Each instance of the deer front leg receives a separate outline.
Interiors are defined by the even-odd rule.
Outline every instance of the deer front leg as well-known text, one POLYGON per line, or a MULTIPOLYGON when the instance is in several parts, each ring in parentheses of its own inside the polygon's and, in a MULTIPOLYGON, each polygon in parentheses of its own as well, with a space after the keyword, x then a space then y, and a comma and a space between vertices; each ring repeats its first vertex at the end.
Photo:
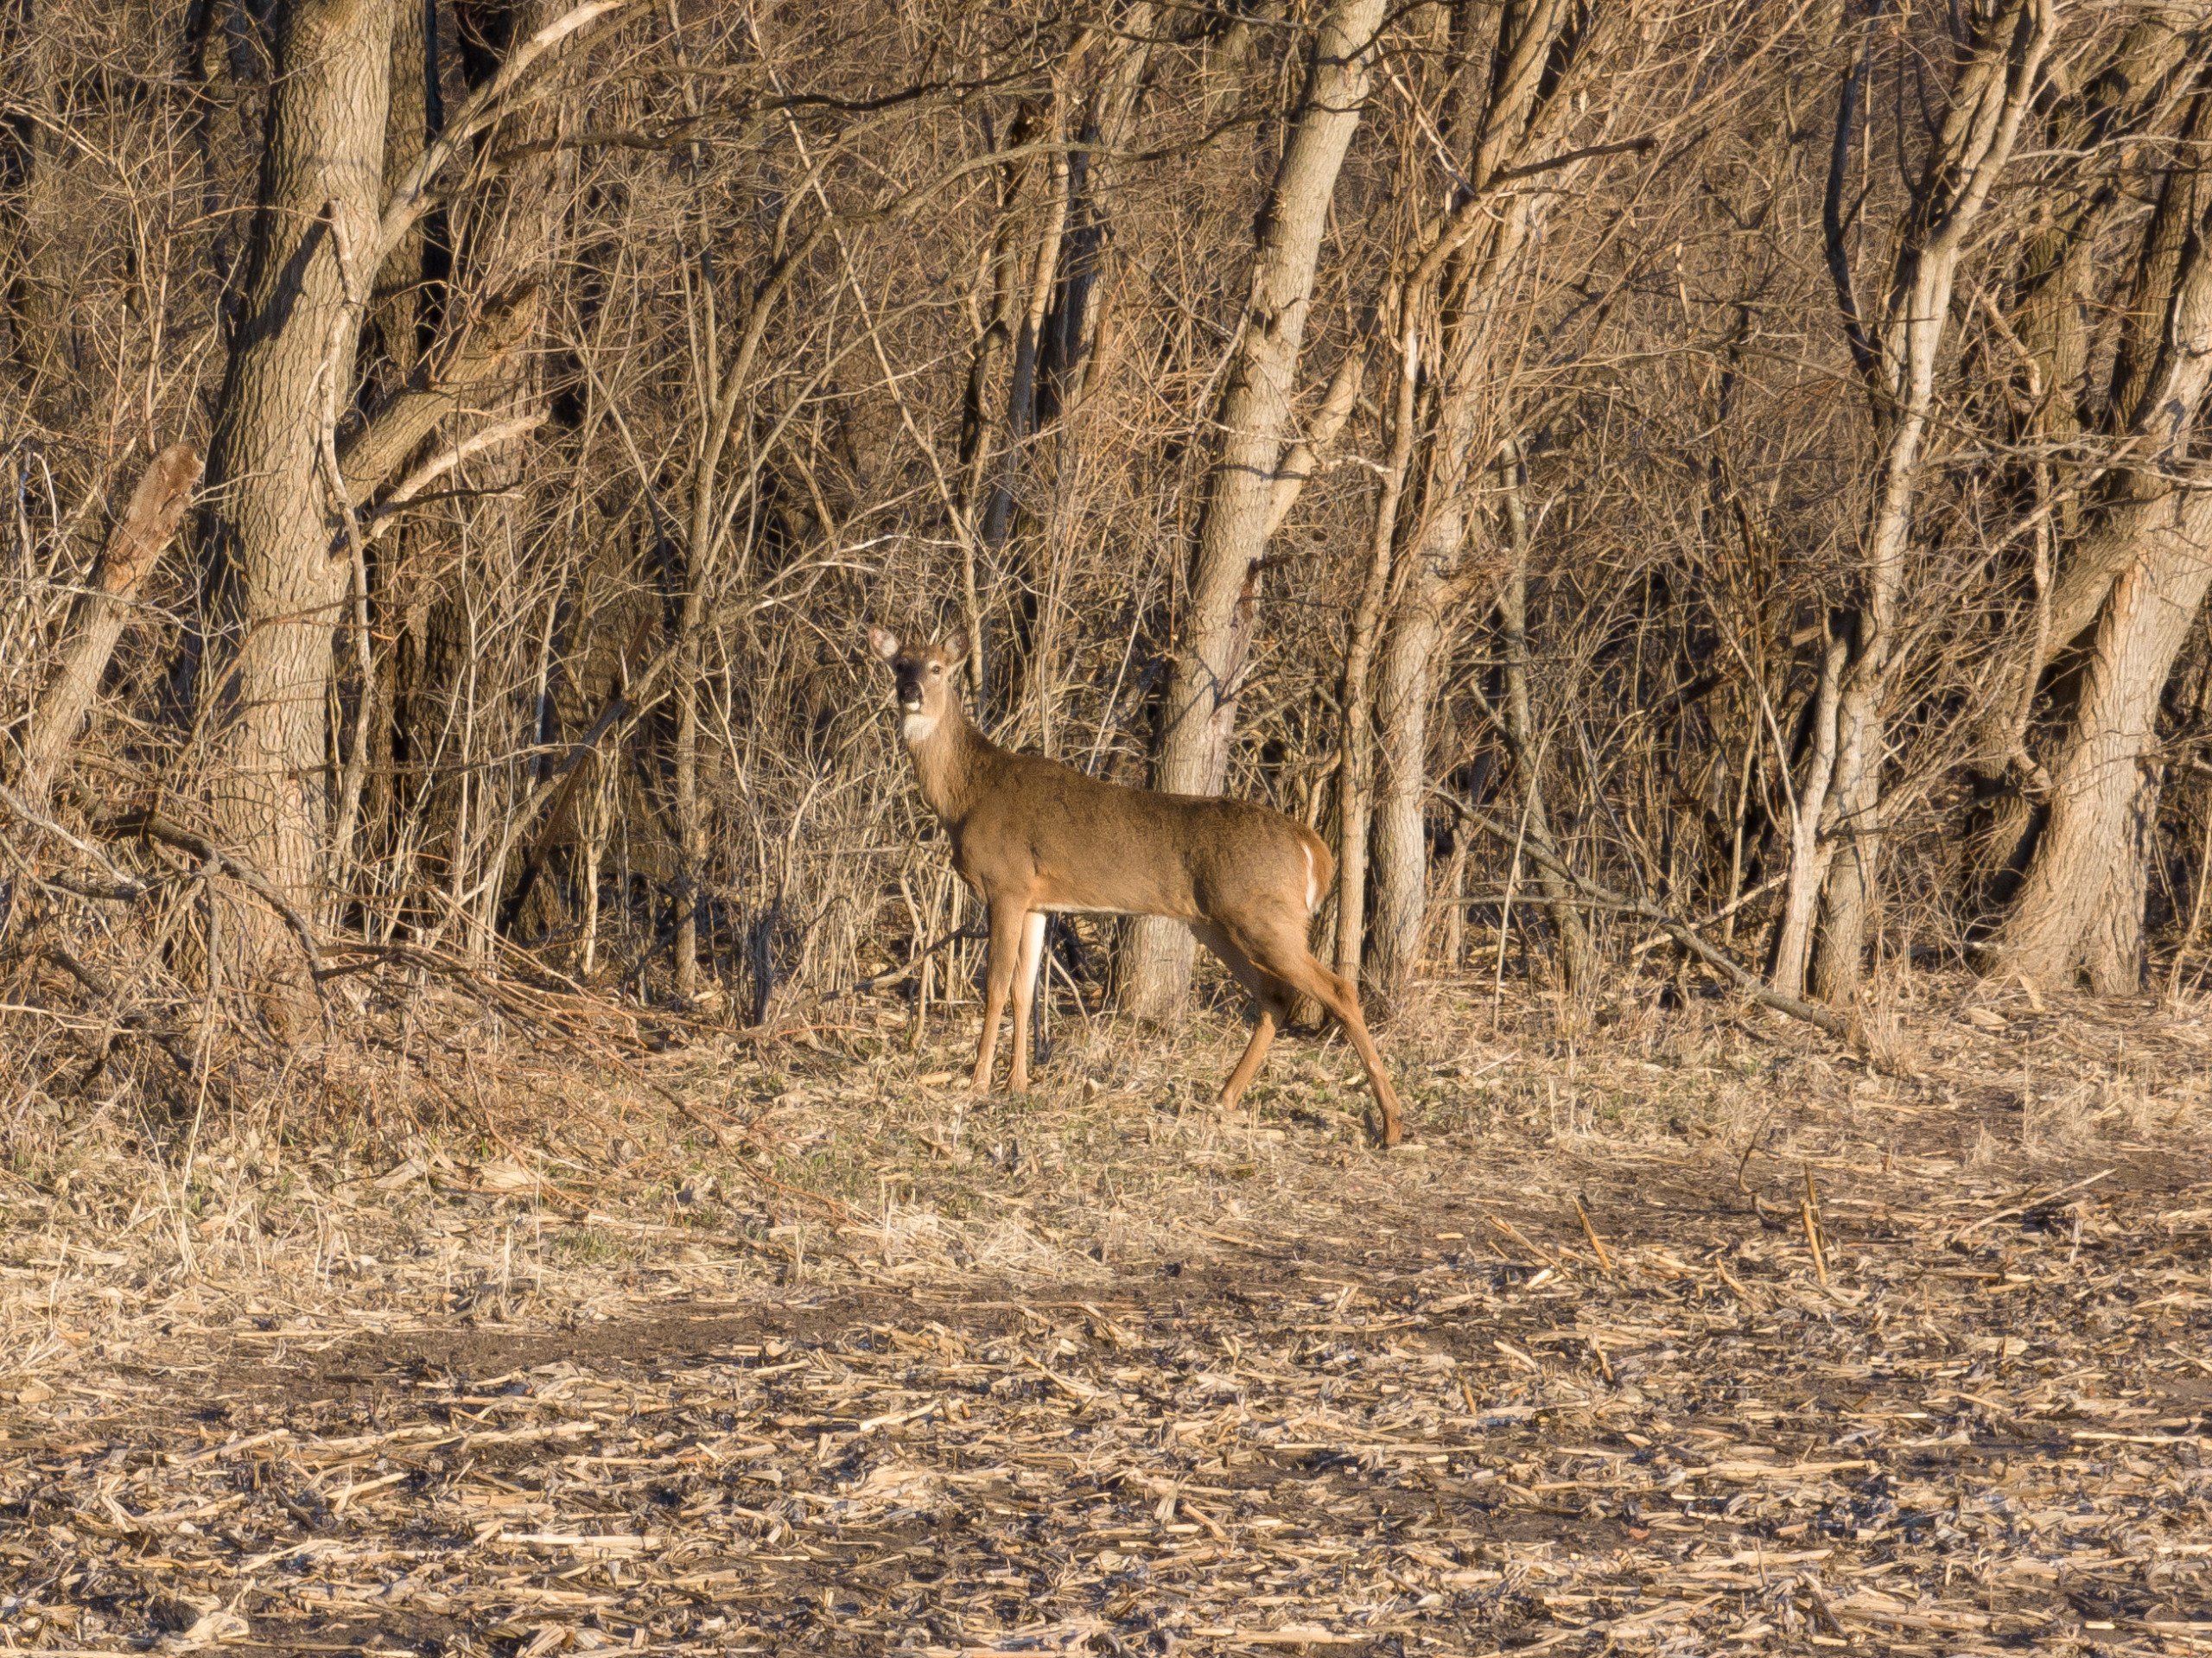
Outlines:
POLYGON ((1025 916, 1021 924, 1020 951, 1013 979, 1012 1001, 1013 1048, 1009 1089, 1015 1094, 1027 1093, 1028 1087, 1028 1064, 1031 1045, 1030 1021, 1041 962, 1047 917, 1044 912, 1030 912, 1025 916))
POLYGON ((1254 1032, 1243 1056, 1222 1089, 1218 1104, 1224 1113, 1233 1111, 1262 1065, 1281 1024, 1288 1018, 1290 998, 1277 987, 1272 986, 1262 994, 1254 1032))
MULTIPOLYGON (((998 1030, 1016 969, 1026 906, 994 903, 989 906, 984 1014, 972 1083, 975 1092, 989 1093, 998 1030)), ((1017 1066, 1020 1064, 1017 1038, 1017 1066)))
POLYGON ((1192 931, 1255 1000, 1257 1016, 1254 1033, 1243 1055, 1224 1085, 1217 1102, 1224 1114, 1233 1111, 1264 1061, 1280 1024, 1287 1021, 1293 1001, 1280 982, 1262 970, 1221 925, 1210 921, 1192 924, 1192 931))

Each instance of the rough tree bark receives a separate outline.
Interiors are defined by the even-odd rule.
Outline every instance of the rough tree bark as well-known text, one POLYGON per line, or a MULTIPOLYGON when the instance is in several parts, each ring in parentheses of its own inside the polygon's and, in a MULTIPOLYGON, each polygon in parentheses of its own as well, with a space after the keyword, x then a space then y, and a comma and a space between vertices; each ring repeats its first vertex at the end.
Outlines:
MULTIPOLYGON (((2100 994, 2126 994, 2139 986, 2148 847, 2159 790, 2156 723, 2160 696, 2204 596, 2212 554, 2212 499, 2188 458, 2212 374, 2212 186, 2199 166, 2170 170, 2144 237, 2129 313, 2133 324, 2116 366, 2113 405, 2127 416, 2119 467, 2051 594, 2049 641, 2054 648, 2078 636, 2094 618, 2096 631, 2071 719, 2053 764, 2047 814, 2014 904, 1986 956, 1991 966, 2039 983, 2056 985, 2081 969, 2100 994)), ((2212 114, 2212 98, 2200 92, 2182 130, 2190 156, 2212 114)))
MULTIPOLYGON (((323 470, 330 376, 343 377, 334 406, 345 407, 383 203, 382 168, 390 78, 393 0, 292 0, 276 21, 276 60, 240 317, 217 411, 207 465, 212 501, 205 531, 206 609, 218 628, 212 681, 203 685, 219 734, 211 799, 219 839, 304 915, 315 914, 322 899, 327 706, 333 641, 351 573, 333 480, 323 470)), ((264 905, 238 904, 222 918, 232 982, 249 982, 277 963, 282 924, 264 905)), ((282 1026, 290 998, 271 1002, 282 1026)))
MULTIPOLYGON (((466 141, 492 124, 500 101, 534 61, 621 2, 586 0, 512 51, 499 73, 480 86, 444 140, 429 147, 387 195, 384 171, 397 0, 289 0, 275 18, 276 60, 240 310, 216 412, 208 461, 209 503, 202 532, 204 607, 212 626, 198 681, 213 747, 210 807, 226 854, 253 872, 295 916, 315 917, 326 896, 329 699, 334 628, 359 619, 346 600, 359 538, 343 514, 372 494, 440 416, 456 409, 457 386, 437 373, 481 375, 514 348, 501 329, 524 310, 521 300, 442 358, 445 366, 388 402, 340 454, 334 426, 353 400, 361 327, 377 271, 430 207, 430 183, 466 141)), ((235 984, 288 972, 270 908, 240 904, 219 927, 235 984)), ((279 984, 270 1011, 281 1027, 302 1003, 279 984)))
MULTIPOLYGON (((537 96, 502 110, 476 141, 479 155, 518 152, 519 158, 495 171, 447 216, 453 245, 444 304, 455 319, 474 316, 504 339, 505 349, 474 378, 470 403, 509 434, 480 453, 474 462, 484 475, 524 480, 531 435, 543 411, 543 308, 533 297, 545 286, 559 219, 553 181, 573 158, 552 144, 563 120, 560 99, 537 96)), ((526 483, 519 481, 466 507, 462 560, 452 562, 449 577, 415 601, 419 684, 408 686, 407 701, 422 708, 466 694, 478 619, 467 586, 469 575, 524 569, 531 556, 527 536, 537 502, 526 483)), ((496 929, 507 859, 521 825, 512 812, 498 835, 489 778, 467 776, 458 785, 444 780, 424 804, 426 861, 444 859, 453 895, 480 887, 481 902, 453 916, 470 954, 486 953, 496 929)), ((566 0, 455 0, 454 38, 463 83, 474 98, 528 66, 531 53, 572 14, 566 0)), ((541 743, 556 734, 541 728, 541 743)))
POLYGON ((1996 955, 2006 972, 2053 987, 2080 969, 2098 994, 2129 994, 2140 988, 2148 869, 2163 771, 2157 756, 2156 721, 2163 689, 2212 582, 2212 495, 2195 492, 2171 497, 2168 527, 2114 583, 2102 611, 2071 731, 2054 769, 2049 816, 1996 955))
POLYGON ((2126 175, 2186 128, 2161 135, 2160 125, 2190 114, 2188 48, 2203 6, 2191 1, 2148 8, 2098 64, 2083 67, 2078 86, 2054 98, 2037 147, 2049 156, 2111 158, 2101 168, 2073 164, 2054 169, 2045 222, 2024 244, 2013 279, 2009 318, 1996 324, 2018 363, 2006 435, 2034 459, 2019 472, 2034 574, 2034 619, 2006 644, 1973 734, 1974 801, 1964 826, 1969 850, 1968 902, 1978 911, 2009 905, 2016 893, 2050 795, 2050 775, 2031 741, 2045 670, 2091 629, 2117 572, 2126 565, 2138 529, 2124 522, 2164 494, 2125 475, 2096 488, 2088 470, 2100 457, 2094 436, 2141 446, 2149 434, 2114 430, 2133 411, 2113 407, 2107 384, 2092 384, 2092 320, 2108 311, 2112 225, 2136 210, 2139 193, 2126 175), (2054 580, 2057 549, 2068 554, 2054 580))
MULTIPOLYGON (((1240 606, 1274 522, 1273 504, 1322 237, 1342 163, 1363 112, 1386 0, 1334 0, 1319 27, 1311 68, 1259 231, 1250 292, 1217 410, 1221 444, 1201 514, 1154 766, 1154 786, 1177 793, 1217 794, 1224 779, 1237 702, 1236 676, 1249 646, 1240 606)), ((1122 1002, 1132 1011, 1154 1019, 1177 1016, 1187 994, 1195 943, 1185 927, 1150 917, 1132 925, 1122 984, 1122 1002)))
MULTIPOLYGON (((387 192, 398 188, 438 135, 442 124, 435 0, 396 0, 384 174, 387 192)), ((373 280, 369 321, 373 376, 388 385, 404 384, 415 369, 424 343, 424 324, 430 320, 433 264, 443 264, 443 248, 435 248, 429 228, 418 220, 386 255, 373 280)))

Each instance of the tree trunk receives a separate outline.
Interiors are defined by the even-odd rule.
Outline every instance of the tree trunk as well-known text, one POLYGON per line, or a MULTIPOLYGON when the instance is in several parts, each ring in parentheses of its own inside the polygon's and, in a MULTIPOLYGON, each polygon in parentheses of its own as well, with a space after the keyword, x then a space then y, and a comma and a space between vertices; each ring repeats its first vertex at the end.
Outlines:
MULTIPOLYGON (((397 188, 422 158, 442 124, 434 0, 392 0, 395 10, 384 172, 387 192, 397 188)), ((420 359, 430 268, 431 233, 423 221, 410 225, 375 274, 368 323, 377 379, 391 389, 404 384, 420 359)))
MULTIPOLYGON (((1376 37, 1388 9, 1383 0, 1335 0, 1319 28, 1312 68, 1260 230, 1250 295, 1218 409, 1221 447, 1202 512, 1154 761, 1154 786, 1173 792, 1217 795, 1224 781, 1249 621, 1240 624, 1240 597, 1249 590, 1273 520, 1272 505, 1320 246, 1338 176, 1368 95, 1376 37)), ((1148 917, 1132 926, 1122 995, 1129 1010, 1154 1019, 1177 1016, 1187 994, 1195 941, 1181 924, 1148 917)))
POLYGON ((1065 143, 1072 126, 1079 147, 1006 172, 988 266, 993 311, 972 359, 960 450, 963 500, 975 527, 970 556, 985 561, 994 581, 1011 581, 1011 628, 1002 646, 980 622, 980 594, 972 608, 969 675, 987 728, 1001 721, 1026 726, 1033 706, 1049 751, 1052 724, 1046 596, 1052 588, 1060 525, 1041 506, 1075 461, 1075 430, 1063 419, 1080 399, 1096 339, 1097 289, 1104 268, 1116 175, 1114 159, 1131 124, 1149 48, 1150 5, 1142 0, 1119 20, 1116 36, 1077 45, 1056 73, 1051 107, 1040 134, 1026 113, 1008 138, 1014 148, 1042 137, 1065 143), (1000 357, 1008 358, 1003 422, 988 422, 982 410, 990 377, 1000 357), (1031 175, 1040 181, 1043 198, 1032 207, 1020 200, 1031 175), (1027 227, 1034 245, 1019 258, 1014 245, 1027 227), (1094 79, 1090 93, 1077 97, 1077 84, 1094 79))
MULTIPOLYGON (((1522 791, 1527 831, 1540 850, 1558 857, 1541 786, 1542 746, 1536 736, 1530 691, 1527 613, 1529 539, 1516 455, 1508 462, 1513 472, 1506 489, 1506 508, 1513 559, 1498 599, 1505 653, 1506 727, 1522 791)), ((1552 861, 1539 861, 1537 873, 1559 944, 1558 962, 1561 988, 1573 992, 1588 988, 1593 979, 1593 963, 1586 925, 1566 879, 1552 861)))
MULTIPOLYGON (((1484 76, 1468 76, 1455 125, 1465 132, 1468 154, 1461 196, 1419 265, 1408 306, 1432 303, 1419 271, 1440 278, 1440 338, 1416 543, 1406 551, 1380 667, 1382 772, 1375 828, 1376 890, 1369 980, 1385 1000, 1402 996, 1419 965, 1428 902, 1428 728, 1439 669, 1449 655, 1454 618, 1471 593, 1474 572, 1466 567, 1474 482, 1485 463, 1478 446, 1495 441, 1501 419, 1500 321, 1548 208, 1571 189, 1580 165, 1559 168, 1545 193, 1495 194, 1502 174, 1557 155, 1582 81, 1575 72, 1592 59, 1605 19, 1567 0, 1513 0, 1498 12, 1484 76)), ((1462 3, 1452 18, 1452 50, 1474 63, 1489 6, 1462 3)), ((1569 954, 1582 962, 1580 918, 1569 911, 1569 954)), ((1516 521, 1511 531, 1525 543, 1527 524, 1516 521)), ((1546 891, 1556 898, 1557 876, 1546 875, 1546 891)))
MULTIPOLYGON (((340 621, 351 567, 337 513, 336 479, 325 476, 326 410, 346 407, 369 270, 362 269, 379 223, 393 0, 292 0, 276 22, 276 60, 241 314, 214 422, 207 468, 213 499, 207 530, 207 607, 227 656, 205 689, 219 735, 212 805, 225 849, 247 861, 302 915, 321 908, 324 867, 327 707, 334 628, 340 621)), ((248 905, 225 918, 222 931, 243 983, 274 965, 283 924, 264 906, 248 905)))
MULTIPOLYGON (((535 295, 546 286, 560 220, 556 181, 575 163, 572 154, 553 146, 563 118, 562 100, 544 96, 517 101, 477 141, 480 155, 520 149, 523 158, 495 172, 448 216, 454 248, 446 302, 450 327, 468 317, 508 339, 510 347, 477 378, 470 405, 514 433, 478 453, 473 464, 492 477, 525 479, 533 425, 543 407, 545 372, 543 306, 512 307, 515 295, 535 295)), ((465 695, 479 623, 468 581, 492 586, 530 564, 536 498, 525 486, 470 504, 454 578, 424 606, 421 662, 431 696, 465 695)), ((511 816, 533 782, 519 777, 500 795, 499 772, 487 769, 474 775, 471 806, 449 785, 428 803, 433 851, 442 841, 459 891, 474 887, 483 894, 476 909, 458 917, 470 955, 485 955, 498 928, 507 873, 502 867, 512 851, 519 826, 511 816), (463 829, 473 814, 480 826, 475 846, 463 829)), ((471 93, 480 93, 524 58, 537 36, 569 12, 573 0, 458 0, 454 10, 456 53, 471 93)), ((488 729, 476 740, 504 740, 488 729)))
POLYGON ((1339 697, 1342 721, 1338 778, 1338 903, 1335 953, 1336 971, 1356 985, 1359 983, 1365 918, 1367 858, 1375 778, 1374 699, 1370 677, 1389 581, 1399 506, 1414 435, 1414 401, 1419 377, 1417 335, 1410 327, 1403 332, 1390 461, 1382 473, 1373 519, 1369 569, 1351 624, 1339 697))
MULTIPOLYGON (((2212 510, 2187 458, 2212 375, 2212 184, 2196 169, 2169 171, 2140 244, 2126 334, 2113 372, 2113 405, 2126 422, 2120 437, 2122 464, 2049 596, 2045 649, 2056 652, 2094 623, 2096 632, 2050 784, 2044 824, 2037 835, 2026 811, 2015 811, 2020 845, 2034 835, 2023 883, 1987 956, 1991 966, 2054 985, 2082 968, 2099 991, 2131 991, 2139 985, 2148 844, 2159 788, 2154 765, 2158 702, 2204 591, 2212 510)), ((2199 92, 2181 128, 2186 138, 2199 141, 2212 114, 2212 99, 2199 92)), ((2040 662, 2019 667, 2020 696, 2032 696, 2040 662)))
MULTIPOLYGON (((366 752, 349 755, 350 778, 362 786, 359 833, 365 844, 352 867, 363 888, 354 893, 372 938, 377 935, 372 916, 391 925, 392 917, 378 914, 376 874, 397 865, 401 816, 413 793, 398 784, 400 764, 409 758, 410 736, 403 716, 405 697, 416 689, 404 677, 416 654, 398 644, 411 630, 399 579, 423 535, 418 526, 403 523, 373 549, 365 560, 372 637, 387 643, 372 652, 358 721, 366 752)), ((363 356, 364 375, 386 397, 397 397, 417 376, 447 264, 442 217, 411 225, 375 275, 363 356)), ((398 187, 421 159, 442 125, 435 0, 395 0, 391 97, 387 112, 385 178, 387 193, 398 187)), ((390 466, 403 463, 417 441, 409 441, 390 466)), ((358 504, 369 491, 362 487, 353 493, 358 504)))
POLYGON ((1768 975, 1771 988, 1787 997, 1803 995, 1822 892, 1834 847, 1830 805, 1838 740, 1837 712, 1848 642, 1833 634, 1827 642, 1820 677, 1813 693, 1812 746, 1802 776, 1791 797, 1789 858, 1782 916, 1768 975))
POLYGON ((2162 692, 2212 581, 2212 495, 2193 492, 2170 497, 2166 524, 2113 587, 2099 625, 2071 732, 2055 766, 2050 810, 2030 869, 1993 953, 2000 969, 2044 986, 2059 986, 2081 969, 2099 994, 2126 994, 2140 988, 2148 857, 2160 783, 2156 722, 2162 692))
POLYGON ((1375 899, 1370 930, 1372 956, 1366 979, 1384 1012, 1402 1001, 1419 966, 1427 911, 1429 852, 1427 827, 1429 715, 1434 692, 1434 666, 1446 645, 1446 616, 1434 592, 1416 576, 1408 581, 1408 594, 1393 615, 1379 675, 1377 712, 1383 759, 1374 823, 1375 899))
POLYGON ((60 194, 51 180, 56 134, 62 129, 51 110, 59 79, 53 71, 50 30, 41 30, 33 0, 17 0, 0 13, 0 49, 14 73, 8 77, 10 109, 0 120, 0 308, 9 327, 8 354, 23 389, 43 416, 52 419, 78 391, 67 376, 52 373, 59 356, 66 365, 69 310, 55 267, 60 194))
POLYGON ((1471 338, 1463 331, 1455 343, 1458 355, 1438 366, 1441 381, 1427 441, 1423 511, 1416 518, 1381 654, 1376 709, 1381 730, 1381 779, 1374 829, 1376 884, 1369 978, 1386 1001, 1402 996, 1417 965, 1427 894, 1427 794, 1428 781, 1428 721, 1438 657, 1446 646, 1446 611, 1458 605, 1466 590, 1461 569, 1470 514, 1469 486, 1479 396, 1490 384, 1465 360, 1471 338))

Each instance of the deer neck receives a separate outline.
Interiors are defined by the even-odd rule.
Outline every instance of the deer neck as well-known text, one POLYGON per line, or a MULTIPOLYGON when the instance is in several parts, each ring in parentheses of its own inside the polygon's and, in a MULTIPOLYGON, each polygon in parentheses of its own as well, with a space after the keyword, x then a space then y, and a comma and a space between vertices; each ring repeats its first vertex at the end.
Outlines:
POLYGON ((933 719, 918 715, 904 715, 902 731, 925 800, 939 818, 951 824, 963 821, 971 805, 977 763, 989 746, 969 721, 958 700, 949 698, 944 713, 933 719))

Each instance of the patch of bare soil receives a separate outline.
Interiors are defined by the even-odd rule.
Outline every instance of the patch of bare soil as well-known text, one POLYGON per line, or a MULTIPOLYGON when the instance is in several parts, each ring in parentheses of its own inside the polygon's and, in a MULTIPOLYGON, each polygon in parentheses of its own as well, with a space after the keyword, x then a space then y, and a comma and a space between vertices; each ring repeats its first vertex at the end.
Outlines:
POLYGON ((0 1635, 16 1649, 505 1654, 568 1652, 2144 1653, 2212 1653, 2212 1180, 2197 1123, 2194 1022, 1925 1013, 1878 1071, 1760 1030, 1683 1048, 1619 1030, 1567 1040, 1461 1025, 1402 1058, 1424 1147, 1386 1159, 1357 1146, 1340 1050, 1287 1055, 1256 1129, 1212 1121, 1127 1047, 1071 1052, 1054 1096, 968 1108, 916 1077, 931 1057, 794 1058, 772 1078, 670 1059, 663 1088, 690 1097, 708 1077, 746 1148, 708 1133, 647 1185, 510 1145, 474 1164, 432 1145, 318 1190, 319 1251, 273 1207, 261 1232, 301 1249, 221 1285, 180 1280, 152 1223, 111 1239, 103 1267, 56 1207, 11 1217, 10 1328, 26 1340, 41 1286, 54 1313, 0 1413, 0 1635))

